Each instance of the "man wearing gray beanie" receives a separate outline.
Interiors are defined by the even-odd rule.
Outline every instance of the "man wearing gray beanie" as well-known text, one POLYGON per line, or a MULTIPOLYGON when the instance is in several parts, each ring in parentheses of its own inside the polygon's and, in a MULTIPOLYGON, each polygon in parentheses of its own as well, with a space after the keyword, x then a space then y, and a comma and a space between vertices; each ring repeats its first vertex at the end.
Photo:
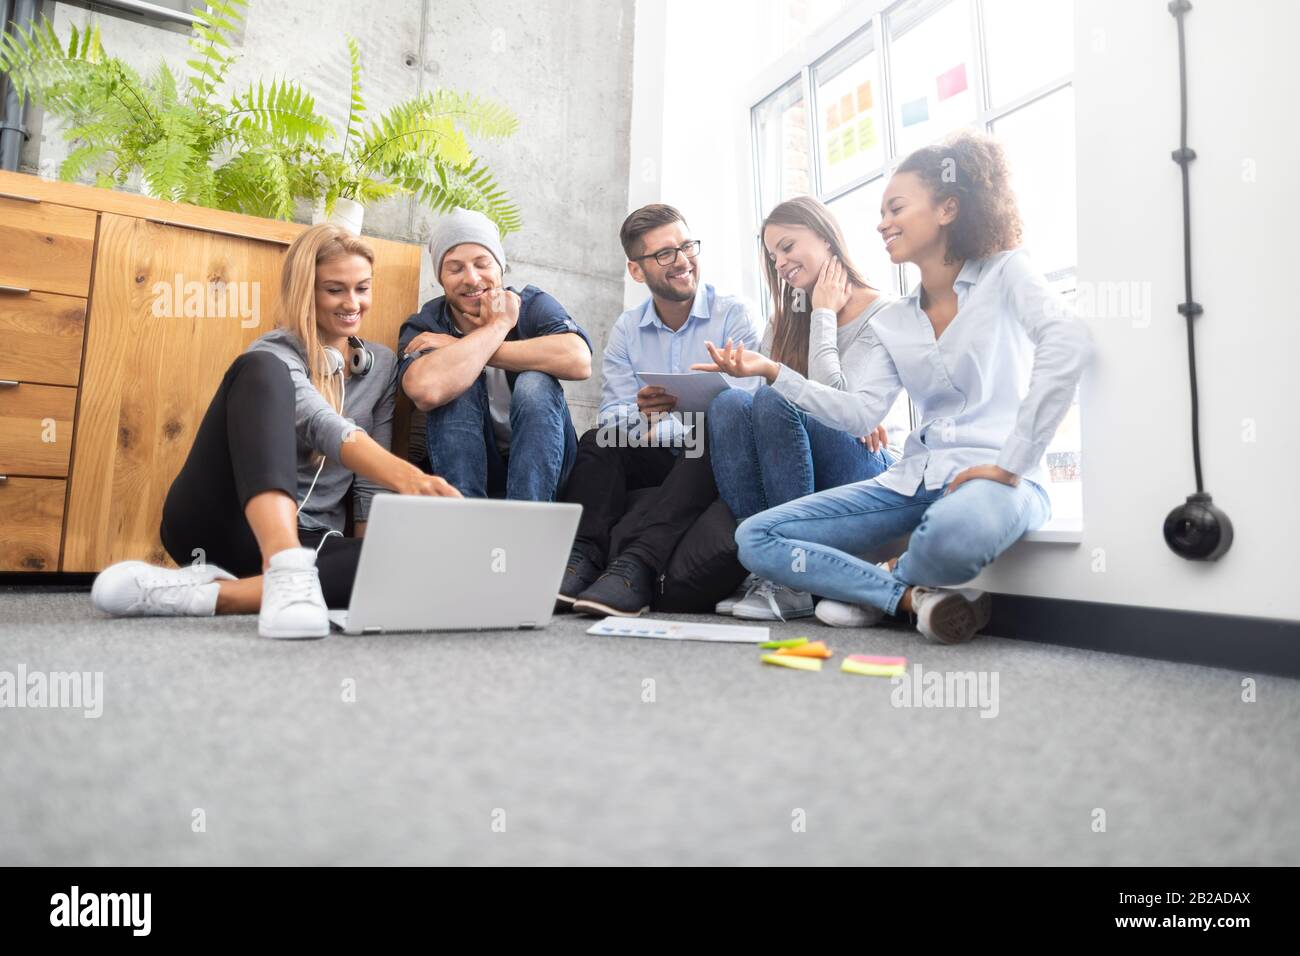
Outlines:
POLYGON ((439 222, 429 243, 431 261, 444 294, 427 303, 403 324, 399 338, 399 382, 418 409, 426 413, 424 469, 441 475, 465 496, 544 501, 556 500, 576 457, 577 441, 560 380, 585 380, 591 373, 592 346, 587 335, 555 298, 531 284, 517 290, 504 285, 505 255, 497 226, 481 212, 457 208, 439 222))

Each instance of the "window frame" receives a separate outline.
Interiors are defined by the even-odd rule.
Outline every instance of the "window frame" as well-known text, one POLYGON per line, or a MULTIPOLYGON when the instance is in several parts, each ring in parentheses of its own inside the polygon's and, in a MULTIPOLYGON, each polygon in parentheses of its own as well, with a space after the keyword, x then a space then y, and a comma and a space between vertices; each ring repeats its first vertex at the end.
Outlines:
MULTIPOLYGON (((887 18, 911 0, 864 0, 849 5, 830 22, 814 32, 810 38, 761 74, 752 86, 762 94, 748 96, 753 174, 752 202, 755 214, 752 232, 762 248, 757 228, 763 217, 762 176, 757 108, 793 81, 799 81, 809 127, 809 173, 813 196, 828 204, 881 177, 890 175, 903 157, 897 155, 894 109, 894 93, 890 76, 891 39, 887 32, 887 18), (820 118, 822 114, 815 76, 816 68, 868 29, 872 30, 877 64, 873 87, 880 90, 884 123, 880 132, 885 162, 828 192, 822 189, 823 147, 820 118), (774 84, 770 77, 781 77, 774 84)), ((936 6, 927 17, 955 3, 967 3, 972 26, 972 87, 976 102, 976 115, 969 124, 971 128, 990 133, 998 120, 1073 85, 1074 71, 1063 73, 1033 89, 996 106, 991 100, 985 37, 984 0, 949 0, 936 6)), ((902 268, 895 267, 897 287, 904 292, 902 268)))
MULTIPOLYGON (((755 211, 750 234, 761 257, 763 250, 759 227, 765 214, 762 193, 762 162, 756 110, 770 97, 796 79, 800 82, 809 126, 809 176, 815 198, 827 205, 892 173, 903 157, 897 155, 893 85, 890 71, 892 40, 888 32, 888 18, 911 0, 853 0, 827 22, 812 31, 806 39, 759 74, 746 90, 751 136, 752 187, 751 208, 755 211), (876 66, 873 84, 880 92, 883 122, 881 133, 884 162, 830 191, 822 191, 822 105, 817 94, 816 69, 869 28, 872 32, 876 66)), ((997 121, 1074 85, 1073 68, 1026 92, 996 105, 992 99, 989 77, 984 0, 950 0, 938 3, 918 23, 957 3, 967 4, 971 26, 972 86, 977 111, 968 128, 990 133, 997 121)), ((906 294, 904 266, 893 266, 893 282, 899 291, 906 294)), ((759 280, 759 300, 767 316, 773 306, 764 284, 759 280)), ((915 407, 909 400, 909 419, 912 430, 919 426, 915 407)), ((1062 293, 1067 296, 1078 291, 1076 284, 1062 293)), ((1073 266, 1077 281, 1077 261, 1073 266)))

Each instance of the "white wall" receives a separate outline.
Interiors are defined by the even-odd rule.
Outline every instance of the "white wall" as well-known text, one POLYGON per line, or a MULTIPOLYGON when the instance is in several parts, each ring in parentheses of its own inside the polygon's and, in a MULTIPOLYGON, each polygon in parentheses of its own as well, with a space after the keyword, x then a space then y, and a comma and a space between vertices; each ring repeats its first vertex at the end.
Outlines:
MULTIPOLYGON (((1294 251, 1299 247, 1287 220, 1300 206, 1300 189, 1290 167, 1300 147, 1292 106, 1297 84, 1289 70, 1291 38, 1300 33, 1300 6, 1287 0, 1253 0, 1248 9, 1224 0, 1197 0, 1188 20, 1190 86, 1189 141, 1200 157, 1192 164, 1194 294, 1206 310, 1197 329, 1201 398, 1201 436, 1206 487, 1234 521, 1236 540, 1228 556, 1213 564, 1186 562, 1166 550, 1161 532, 1165 514, 1193 491, 1184 324, 1175 307, 1182 299, 1180 178, 1169 153, 1178 145, 1177 29, 1162 0, 1085 0, 1076 4, 1076 100, 1080 285, 1137 281, 1151 296, 1148 316, 1090 317, 1098 354, 1083 386, 1084 526, 1082 544, 1019 543, 978 580, 998 592, 1289 619, 1300 619, 1300 587, 1293 582, 1300 514, 1290 489, 1300 470, 1300 416, 1282 392, 1300 358, 1300 327, 1291 293, 1294 251)), ((654 121, 664 136, 656 181, 639 181, 645 159, 655 154, 636 134, 647 122, 640 89, 634 93, 630 203, 660 199, 680 207, 706 245, 705 280, 730 291, 755 288, 752 193, 746 102, 754 77, 782 50, 770 34, 771 4, 717 3, 640 0, 636 56, 644 57, 640 19, 648 6, 664 17, 658 54, 670 62, 654 121)), ((636 79, 648 82, 643 58, 636 79)))
POLYGON ((1248 6, 1221 0, 1196 0, 1187 20, 1189 79, 1189 143, 1199 156, 1191 165, 1193 292, 1205 310, 1196 330, 1201 403, 1201 444, 1206 488, 1234 522, 1235 543, 1218 563, 1187 562, 1167 551, 1160 532, 1165 514, 1194 490, 1190 445, 1190 408, 1184 324, 1175 307, 1182 301, 1181 180, 1170 154, 1179 138, 1176 23, 1161 0, 1090 0, 1076 4, 1076 74, 1080 283, 1132 281, 1151 283, 1151 319, 1092 317, 1098 359, 1083 385, 1084 534, 1082 547, 1020 543, 980 579, 987 587, 1003 592, 1287 619, 1300 619, 1300 589, 1295 580, 1300 519, 1294 487, 1300 468, 1300 416, 1285 387, 1297 380, 1300 339, 1293 288, 1297 242, 1292 221, 1300 202, 1294 164, 1300 145, 1294 114, 1293 38, 1300 32, 1300 7, 1289 0, 1253 0, 1248 6))
MULTIPOLYGON (((695 237, 704 243, 700 269, 704 281, 727 293, 749 299, 756 319, 759 282, 753 199, 748 100, 755 76, 791 45, 786 0, 638 0, 634 61, 629 210, 651 202, 665 202, 678 208, 686 217, 695 237)), ((627 307, 645 300, 647 289, 629 280, 625 284, 627 307)), ((844 0, 815 0, 808 16, 833 9, 844 0)))

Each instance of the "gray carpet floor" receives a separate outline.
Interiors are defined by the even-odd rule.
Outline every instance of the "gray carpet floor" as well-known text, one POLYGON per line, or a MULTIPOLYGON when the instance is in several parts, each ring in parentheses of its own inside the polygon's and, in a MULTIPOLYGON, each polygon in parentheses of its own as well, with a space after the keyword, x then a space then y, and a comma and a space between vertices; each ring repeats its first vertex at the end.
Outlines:
POLYGON ((762 666, 754 647, 587 636, 588 619, 558 618, 544 631, 268 641, 257 638, 255 618, 110 620, 95 615, 84 591, 0 588, 0 670, 103 672, 103 714, 96 720, 69 709, 0 708, 0 864, 1300 864, 1300 686, 1296 681, 989 637, 955 648, 936 646, 897 626, 833 632, 812 621, 779 625, 778 635, 826 637, 837 654, 821 674, 762 666), (898 707, 889 680, 844 675, 837 668, 845 653, 905 654, 914 670, 998 672, 997 716, 985 719, 978 708, 898 707), (1257 701, 1243 703, 1241 681, 1255 676, 1257 701))

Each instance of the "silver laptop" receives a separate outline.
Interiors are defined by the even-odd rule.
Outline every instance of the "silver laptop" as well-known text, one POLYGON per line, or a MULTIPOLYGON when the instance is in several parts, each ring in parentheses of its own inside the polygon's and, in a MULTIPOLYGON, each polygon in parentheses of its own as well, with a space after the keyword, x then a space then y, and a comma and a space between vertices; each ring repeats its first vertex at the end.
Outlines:
POLYGON ((582 510, 580 505, 380 494, 373 498, 348 611, 330 611, 331 622, 346 634, 412 631, 509 629, 545 626, 550 620, 582 510))

